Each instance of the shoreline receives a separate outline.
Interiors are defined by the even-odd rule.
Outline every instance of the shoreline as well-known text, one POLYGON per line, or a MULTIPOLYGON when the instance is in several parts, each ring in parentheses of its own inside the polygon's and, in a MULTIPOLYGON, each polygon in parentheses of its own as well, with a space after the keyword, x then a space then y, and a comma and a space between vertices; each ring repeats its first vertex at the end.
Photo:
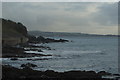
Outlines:
MULTIPOLYGON (((27 79, 43 79, 52 80, 56 79, 54 80, 60 79, 65 80, 69 80, 74 79, 72 80, 76 79, 74 80, 86 79, 84 78, 88 79, 101 80, 113 80, 119 77, 120 76, 120 74, 114 74, 103 71, 98 72, 91 70, 92 71, 88 71, 74 70, 62 72, 58 72, 53 70, 48 70, 44 71, 34 70, 33 69, 29 67, 25 67, 22 69, 17 68, 10 66, 6 65, 2 65, 2 70, 3 80, 6 79, 4 80, 8 79, 6 80, 27 79), (112 78, 102 78, 102 76, 113 76, 111 75, 118 76, 118 77, 115 77, 111 79, 112 78)), ((27 45, 22 48, 20 47, 21 48, 15 47, 11 47, 5 48, 5 50, 3 48, 4 52, 6 50, 8 51, 2 55, 2 58, 10 58, 10 60, 18 60, 18 58, 27 58, 34 57, 49 56, 53 56, 51 55, 46 54, 48 55, 41 54, 25 53, 24 54, 25 49, 24 49, 25 47, 30 48, 30 49, 26 50, 28 51, 32 51, 30 50, 32 49, 33 51, 37 51, 40 50, 38 51, 42 52, 42 48, 44 48, 48 50, 52 50, 51 49, 50 47, 42 46, 41 47, 39 46, 27 45), (36 49, 35 48, 38 48, 40 49, 36 49), (34 49, 33 49, 32 48, 34 48, 34 49)), ((33 59, 28 59, 31 60, 33 59)), ((41 60, 43 59, 38 59, 41 60)))
MULTIPOLYGON (((13 65, 9 63, 5 63, 4 62, 4 59, 2 60, 0 57, 0 61, 4 64, 1 64, 2 68, 2 80, 9 80, 28 79, 34 79, 34 80, 38 79, 57 80, 79 80, 84 78, 92 80, 111 80, 115 79, 120 78, 120 74, 114 74, 110 73, 105 70, 98 72, 94 71, 96 70, 87 71, 87 69, 84 69, 84 71, 78 70, 72 70, 68 71, 60 72, 55 71, 55 69, 51 70, 47 70, 50 68, 45 68, 47 69, 46 71, 32 70, 35 68, 40 68, 39 66, 43 65, 41 64, 35 64, 35 62, 31 62, 31 60, 33 61, 38 60, 42 61, 43 60, 48 60, 48 63, 54 65, 58 65, 53 63, 49 63, 49 62, 48 58, 40 58, 41 57, 47 57, 55 56, 52 54, 44 54, 44 51, 42 50, 56 50, 50 47, 45 45, 46 46, 41 45, 37 46, 36 44, 40 44, 57 43, 71 42, 75 43, 73 41, 68 39, 64 39, 60 38, 60 39, 49 38, 51 34, 51 36, 60 36, 64 38, 64 36, 69 36, 73 38, 74 38, 73 36, 79 36, 81 39, 81 37, 86 36, 86 37, 88 36, 92 37, 93 36, 97 36, 97 35, 77 33, 78 34, 69 33, 70 34, 64 33, 60 33, 60 34, 53 32, 52 33, 48 32, 47 34, 49 34, 49 37, 44 37, 40 32, 39 36, 31 34, 28 34, 28 32, 27 27, 22 24, 23 23, 18 22, 10 21, 12 20, 1 19, 3 23, 2 36, 2 58, 6 58, 10 58, 11 61, 13 61, 13 64, 19 64, 19 58, 28 58, 25 60, 29 60, 27 64, 24 59, 18 68, 14 67, 13 66, 13 65), (110 76, 109 78, 102 77, 104 76, 110 76), (115 76, 116 77, 110 78, 112 77, 111 76, 115 76), (35 58, 35 57, 39 57, 39 58, 35 58), (34 59, 30 58, 33 57, 34 59), (70 35, 72 34, 72 36, 70 35)), ((88 39, 90 41, 83 40, 83 42, 82 42, 80 38, 79 43, 71 45, 67 45, 75 48, 78 47, 78 49, 82 48, 87 49, 87 47, 84 47, 87 45, 82 45, 84 44, 88 44, 87 46, 90 47, 89 49, 93 48, 93 49, 98 46, 102 46, 100 44, 96 43, 94 47, 91 46, 93 46, 95 42, 100 42, 98 41, 93 41, 93 43, 88 39), (78 44, 80 43, 84 43, 79 45, 78 44), (90 42, 92 44, 89 44, 90 42), (86 43, 87 42, 89 43, 86 43)), ((67 61, 71 63, 67 66, 72 66, 73 64, 72 61, 71 60, 67 60, 67 61)), ((73 60, 75 58, 77 57, 75 56, 81 57, 78 55, 72 55, 73 60)), ((90 55, 86 55, 88 56, 84 58, 85 57, 81 58, 84 59, 89 58, 91 54, 90 55)), ((98 65, 97 67, 105 64, 97 63, 101 65, 98 65)), ((78 64, 80 65, 82 64, 80 63, 79 63, 73 65, 75 65, 76 66, 78 64)), ((113 35, 105 35, 110 37, 113 35)), ((62 60, 61 63, 63 63, 65 60, 62 60)), ((88 63, 92 59, 87 59, 89 60, 88 63)), ((106 59, 104 58, 100 58, 100 60, 102 59, 106 59)), ((85 64, 87 64, 86 62, 82 62, 85 64)), ((59 46, 58 48, 62 47, 63 46, 59 46)), ((95 59, 95 63, 96 61, 98 59, 95 59)), ((58 63, 59 65, 59 61, 55 63, 58 63)), ((109 45, 107 44, 102 44, 105 45, 109 45)), ((64 49, 61 51, 65 51, 64 49)), ((102 54, 104 53, 100 53, 100 55, 102 54)), ((104 66, 107 68, 110 68, 108 67, 104 66)), ((94 55, 93 57, 90 58, 94 58, 94 55)), ((64 54, 63 57, 65 56, 66 57, 64 54)), ((63 65, 65 65, 64 64, 60 64, 63 65)), ((57 68, 60 69, 60 67, 57 68)), ((109 46, 104 46, 107 47, 109 46)), ((69 47, 68 49, 70 50, 69 47)), ((68 55, 70 54, 65 54, 68 55)), ((54 62, 56 61, 55 59, 54 62)), ((73 52, 72 54, 74 54, 73 52)), ((97 56, 96 58, 98 58, 97 56)), ((61 57, 60 59, 62 59, 61 57)), ((9 62, 9 60, 7 61, 9 62)), ((110 66, 109 64, 108 66, 110 66)), ((48 67, 50 67, 49 65, 48 67)))
MULTIPOLYGON (((3 72, 2 76, 3 74, 3 79, 11 80, 16 79, 44 79, 51 80, 55 79, 56 80, 56 79, 69 80, 74 79, 79 80, 84 78, 98 80, 112 80, 117 78, 120 76, 119 74, 115 74, 109 73, 105 71, 103 71, 97 72, 93 70, 89 71, 73 70, 62 72, 58 72, 54 70, 45 70, 47 71, 34 70, 30 67, 32 66, 36 66, 36 67, 38 66, 30 63, 29 66, 25 64, 21 64, 21 66, 23 66, 23 68, 21 67, 19 68, 13 67, 10 65, 2 65, 3 69, 2 72, 3 72), (102 78, 102 76, 113 76, 111 75, 118 76, 118 77, 115 77, 111 79, 112 78, 102 78)), ((39 45, 40 46, 34 45, 38 43, 37 42, 32 42, 34 40, 31 40, 32 44, 31 42, 30 44, 28 43, 17 46, 12 46, 6 47, 6 46, 2 48, 3 53, 2 58, 10 58, 10 60, 19 60, 19 58, 26 58, 37 57, 48 56, 52 56, 54 55, 48 54, 41 54, 38 52, 44 52, 43 49, 48 50, 54 50, 56 49, 51 49, 51 47, 39 45), (33 53, 30 53, 31 50, 33 53), (39 53, 34 53, 36 52, 37 52, 39 53)), ((50 42, 50 43, 55 41, 56 43, 56 40, 47 38, 47 41, 50 42)), ((26 59, 30 61, 31 60, 48 60, 47 58, 45 59, 26 59)), ((65 41, 61 39, 58 41, 57 42, 65 41)))
MULTIPOLYGON (((11 66, 9 65, 2 65, 2 73, 3 71, 2 75, 2 79, 4 80, 5 79, 9 80, 20 79, 45 79, 49 80, 53 79, 57 80, 55 79, 70 80, 72 79, 79 80, 84 78, 89 79, 100 80, 98 79, 103 80, 114 80, 112 79, 102 78, 102 76, 112 76, 113 74, 105 72, 106 71, 101 71, 97 73, 94 71, 84 71, 76 70, 61 72, 57 72, 53 70, 49 70, 43 71, 33 70, 32 68, 28 67, 24 67, 23 69, 19 69, 11 66)), ((114 74, 114 76, 120 76, 119 74, 114 74)))
MULTIPOLYGON (((105 75, 110 76, 114 74, 110 73, 109 73, 105 71, 101 71, 97 72, 93 70, 89 71, 73 70, 63 72, 59 72, 54 70, 45 70, 47 71, 34 70, 28 66, 26 69, 26 67, 22 69, 20 68, 14 68, 16 67, 2 65, 3 69, 2 72, 3 70, 3 74, 4 78, 3 76, 4 79, 7 78, 11 80, 12 78, 12 80, 17 78, 18 79, 44 79, 44 78, 49 80, 53 79, 57 80, 55 79, 69 80, 69 77, 71 80, 71 78, 79 80, 80 79, 86 78, 88 79, 92 79, 99 80, 97 79, 103 80, 107 80, 105 79, 107 78, 103 79, 102 76, 107 76, 105 75), (8 75, 9 74, 11 75, 8 75)), ((3 53, 2 58, 10 58, 10 60, 19 60, 19 58, 26 58, 47 56, 53 56, 49 54, 47 54, 43 55, 45 54, 28 53, 25 53, 25 51, 29 51, 27 52, 31 51, 44 52, 43 49, 50 50, 51 50, 51 48, 47 46, 39 46, 31 45, 25 44, 27 45, 21 45, 18 47, 14 46, 16 47, 5 47, 5 49, 3 49, 3 53)), ((30 61, 30 60, 34 61, 35 60, 48 60, 47 58, 45 59, 26 59, 30 61)), ((35 43, 30 43, 33 44, 35 43)), ((108 80, 109 80, 109 78, 107 79, 108 80)), ((116 75, 119 75, 120 76, 119 74, 116 75)), ((111 78, 110 80, 112 80, 111 78)))

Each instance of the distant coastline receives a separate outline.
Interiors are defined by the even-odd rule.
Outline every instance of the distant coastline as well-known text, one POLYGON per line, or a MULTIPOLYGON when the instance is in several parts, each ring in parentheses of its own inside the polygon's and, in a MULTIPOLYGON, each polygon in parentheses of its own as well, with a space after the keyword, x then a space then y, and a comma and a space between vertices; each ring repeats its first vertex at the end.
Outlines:
POLYGON ((28 34, 36 36, 41 36, 39 35, 44 36, 48 36, 46 37, 51 36, 105 36, 116 37, 120 37, 120 35, 116 35, 108 34, 91 34, 85 33, 81 33, 67 32, 56 32, 42 31, 28 31, 28 34))

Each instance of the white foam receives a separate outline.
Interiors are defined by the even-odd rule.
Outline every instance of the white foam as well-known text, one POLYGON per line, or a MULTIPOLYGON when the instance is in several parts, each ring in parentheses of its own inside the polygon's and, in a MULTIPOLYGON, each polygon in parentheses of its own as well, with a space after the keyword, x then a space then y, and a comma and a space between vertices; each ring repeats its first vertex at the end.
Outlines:
POLYGON ((102 76, 102 78, 110 79, 114 79, 117 80, 115 79, 120 78, 120 76, 110 75, 105 75, 107 76, 102 76))
POLYGON ((49 52, 44 50, 44 52, 32 51, 25 51, 25 53, 29 53, 38 54, 42 54, 46 55, 51 54, 53 53, 49 53, 49 52))
POLYGON ((5 60, 10 60, 10 58, 0 58, 0 61, 5 60))
POLYGON ((25 53, 31 53, 36 54, 40 54, 42 52, 34 51, 25 51, 25 53))

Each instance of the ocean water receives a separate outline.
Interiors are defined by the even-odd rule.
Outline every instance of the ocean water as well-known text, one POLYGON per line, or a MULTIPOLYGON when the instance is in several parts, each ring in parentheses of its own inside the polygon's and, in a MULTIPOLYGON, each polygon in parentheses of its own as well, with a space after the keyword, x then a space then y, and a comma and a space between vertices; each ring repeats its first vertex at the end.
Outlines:
MULTIPOLYGON (((19 60, 15 61, 10 60, 9 58, 5 58, 2 60, 3 64, 10 64, 13 66, 20 68, 20 65, 24 63, 28 63, 28 62, 36 64, 39 67, 33 68, 36 70, 42 70, 40 71, 49 70, 53 70, 61 72, 73 70, 87 70, 85 71, 93 70, 97 72, 102 71, 104 71, 112 73, 118 73, 118 39, 117 37, 103 36, 81 36, 83 37, 77 36, 64 36, 60 37, 52 37, 58 39, 60 38, 69 40, 71 42, 61 43, 57 43, 39 44, 34 44, 39 46, 40 45, 47 46, 51 47, 52 50, 42 50, 45 52, 40 52, 41 55, 42 54, 51 54, 54 56, 40 57, 32 57, 32 59, 44 59, 42 60, 36 60, 30 61, 26 59, 28 58, 19 58, 19 60)), ((38 52, 35 53, 37 53, 39 54, 38 52)))

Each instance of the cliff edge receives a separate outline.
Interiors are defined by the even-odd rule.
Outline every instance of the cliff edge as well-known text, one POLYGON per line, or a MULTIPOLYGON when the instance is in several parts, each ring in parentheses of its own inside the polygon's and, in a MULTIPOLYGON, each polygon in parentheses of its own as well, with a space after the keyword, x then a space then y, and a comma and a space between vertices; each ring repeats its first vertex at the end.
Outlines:
POLYGON ((28 36, 27 32, 27 29, 23 24, 18 22, 18 23, 15 22, 10 20, 2 19, 1 18, 2 22, 2 42, 3 46, 6 45, 11 45, 9 46, 14 45, 27 42, 28 41, 27 34, 28 36))

